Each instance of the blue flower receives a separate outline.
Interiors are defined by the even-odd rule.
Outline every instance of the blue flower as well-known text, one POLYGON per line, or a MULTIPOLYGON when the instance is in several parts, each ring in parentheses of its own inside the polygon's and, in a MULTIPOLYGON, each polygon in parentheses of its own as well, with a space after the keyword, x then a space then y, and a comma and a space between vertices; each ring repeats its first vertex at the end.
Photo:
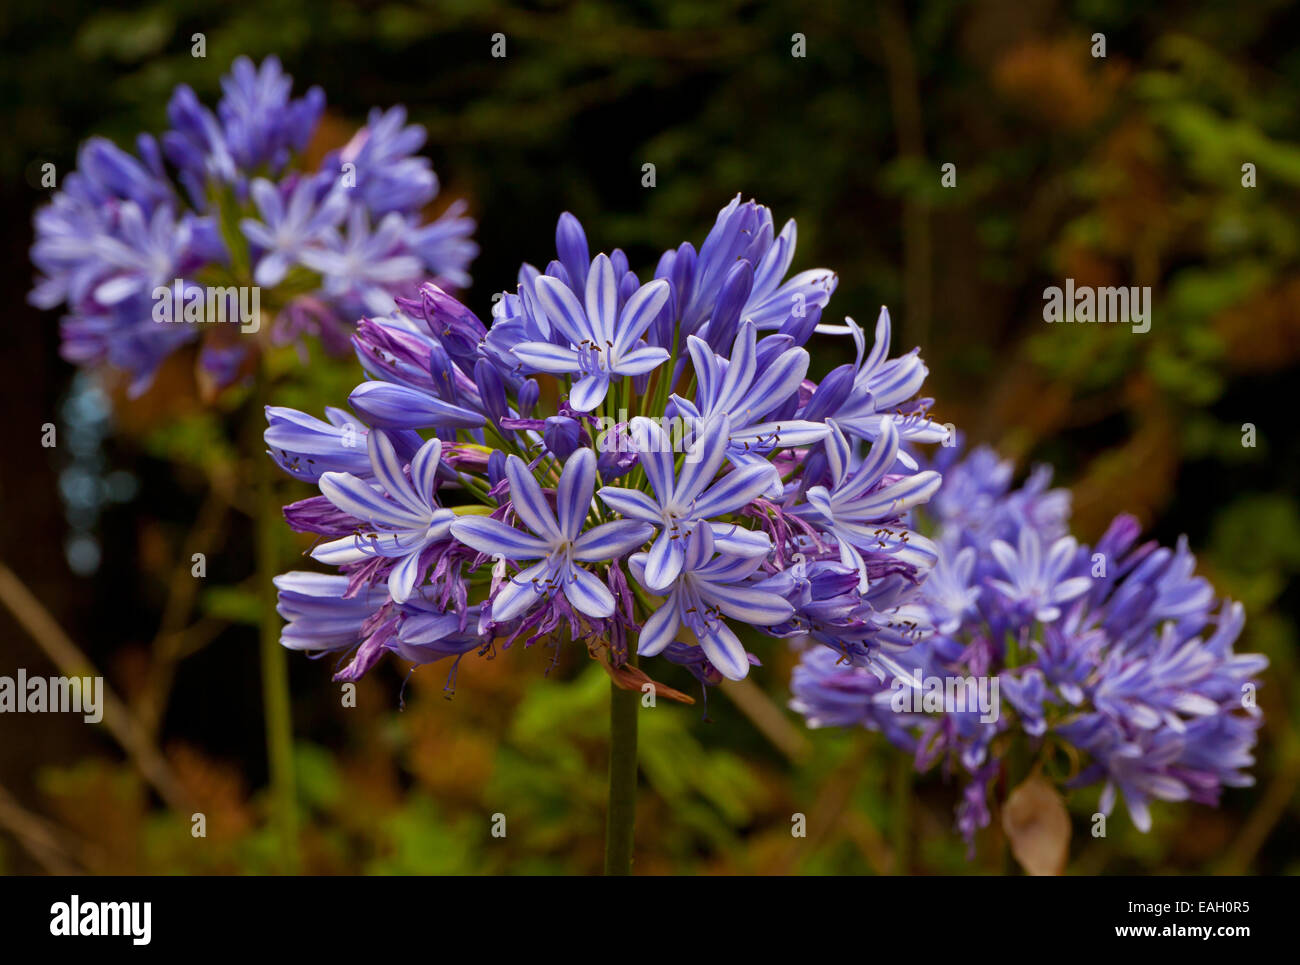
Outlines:
POLYGON ((375 314, 386 314, 396 309, 393 291, 414 283, 423 271, 420 259, 405 250, 407 224, 397 213, 385 215, 372 232, 364 208, 354 207, 348 212, 346 237, 333 228, 326 228, 322 233, 322 246, 304 249, 299 256, 301 263, 324 276, 324 292, 331 297, 356 298, 366 311, 375 314))
POLYGON ((576 377, 568 402, 578 411, 591 411, 604 400, 613 377, 645 375, 670 358, 667 350, 646 345, 641 338, 668 298, 668 284, 656 280, 638 288, 620 309, 617 282, 611 260, 603 254, 596 257, 587 276, 585 308, 566 284, 547 275, 536 278, 536 295, 540 309, 566 344, 538 341, 521 341, 510 350, 526 370, 576 377))
POLYGON ((278 285, 308 247, 323 240, 328 230, 336 227, 347 213, 348 203, 345 195, 339 190, 331 191, 318 201, 318 188, 310 179, 302 178, 293 187, 286 206, 280 189, 265 179, 259 178, 252 182, 250 192, 262 220, 244 219, 239 223, 243 234, 263 251, 253 274, 257 285, 270 288, 278 285))
POLYGON ((314 559, 338 566, 375 558, 397 561, 388 576, 389 593, 395 602, 405 603, 423 576, 427 562, 423 552, 434 542, 447 539, 456 513, 439 505, 436 498, 438 469, 442 451, 442 441, 436 438, 422 445, 411 460, 409 480, 391 442, 383 431, 373 429, 368 435, 368 451, 374 481, 345 472, 324 472, 319 479, 320 492, 337 508, 363 522, 371 530, 324 543, 311 552, 314 559))
POLYGON ((794 396, 804 379, 809 365, 809 354, 785 336, 773 336, 764 340, 761 351, 756 339, 756 326, 748 321, 741 325, 729 359, 716 355, 706 342, 695 336, 687 337, 688 350, 695 367, 697 386, 694 402, 673 394, 672 399, 680 412, 699 425, 724 412, 729 418, 726 457, 738 467, 761 465, 769 468, 770 490, 779 495, 780 477, 766 457, 776 448, 809 445, 826 437, 830 431, 826 423, 790 418, 768 419, 794 396))
POLYGON ((372 109, 366 126, 360 129, 339 154, 339 163, 355 165, 355 189, 371 214, 378 217, 391 212, 406 212, 420 209, 435 197, 438 191, 438 181, 427 158, 414 154, 425 144, 426 132, 421 125, 406 125, 406 109, 397 105, 387 111, 372 109))
POLYGON ((933 543, 899 523, 913 507, 925 502, 939 489, 942 478, 937 472, 925 471, 894 478, 889 476, 899 458, 899 438, 893 419, 885 418, 881 424, 879 437, 864 460, 854 468, 850 446, 836 423, 830 421, 826 451, 832 487, 814 486, 808 490, 804 515, 820 515, 840 544, 843 561, 860 572, 864 590, 869 580, 863 550, 887 554, 911 566, 928 570, 936 559, 937 551, 933 543))
POLYGON ((576 450, 563 466, 556 492, 557 514, 547 502, 541 488, 523 460, 511 455, 505 463, 513 512, 530 530, 528 534, 491 517, 465 516, 452 524, 451 531, 456 539, 486 555, 512 560, 540 560, 507 580, 492 598, 490 617, 493 623, 505 623, 525 613, 543 599, 561 590, 575 609, 589 617, 606 618, 614 614, 615 597, 593 573, 576 565, 580 562, 607 562, 619 558, 644 543, 654 531, 650 525, 630 519, 605 523, 584 531, 584 524, 591 506, 596 476, 596 458, 591 449, 576 450))
MULTIPOLYGON (((769 485, 769 467, 752 464, 717 478, 718 471, 725 460, 725 443, 730 431, 729 418, 722 412, 706 425, 687 453, 679 476, 676 471, 672 440, 656 422, 639 416, 632 420, 632 434, 637 443, 639 464, 644 467, 654 492, 654 498, 641 491, 607 486, 596 493, 608 506, 628 518, 646 521, 661 529, 646 557, 643 583, 654 592, 662 592, 678 577, 684 564, 687 537, 697 521, 736 513, 769 485)), ((764 555, 772 548, 768 536, 732 524, 710 523, 713 539, 719 551, 750 556, 764 555)))
POLYGON ((269 452, 282 469, 299 479, 315 483, 325 471, 341 471, 361 475, 371 475, 371 464, 365 440, 368 430, 346 411, 333 407, 325 407, 328 423, 288 407, 266 406, 268 426, 263 437, 269 452))
MULTIPOLYGON (((711 526, 703 521, 696 523, 687 536, 680 575, 661 606, 653 612, 642 628, 637 653, 647 656, 657 655, 672 643, 684 625, 710 661, 726 678, 736 680, 747 676, 750 663, 746 649, 723 617, 728 617, 762 628, 782 623, 793 615, 794 607, 780 595, 752 578, 763 564, 764 554, 717 554, 711 526)), ((629 564, 635 578, 651 592, 661 592, 645 578, 650 554, 640 553, 630 557, 629 564)))
POLYGON ((1044 554, 1039 535, 1032 527, 1021 528, 1017 549, 1002 540, 994 540, 989 548, 1007 579, 991 579, 989 585, 1004 595, 1012 604, 1021 607, 1035 619, 1045 623, 1054 621, 1062 614, 1058 605, 1074 600, 1091 589, 1091 579, 1086 576, 1066 576, 1075 561, 1078 544, 1074 537, 1064 536, 1052 543, 1044 554))

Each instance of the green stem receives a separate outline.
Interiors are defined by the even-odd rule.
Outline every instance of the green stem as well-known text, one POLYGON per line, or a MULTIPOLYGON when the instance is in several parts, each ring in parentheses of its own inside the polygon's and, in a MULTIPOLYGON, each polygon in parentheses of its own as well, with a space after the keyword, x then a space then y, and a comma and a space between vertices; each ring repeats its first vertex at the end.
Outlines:
MULTIPOLYGON (((632 867, 637 779, 637 737, 639 692, 621 689, 611 678, 610 719, 609 784, 606 835, 605 875, 631 875, 632 867)), ((635 654, 629 653, 629 663, 635 662, 635 654)))
POLYGON ((294 875, 298 868, 298 841, 291 710, 287 653, 279 643, 280 620, 276 610, 276 595, 273 578, 279 572, 277 551, 281 511, 274 490, 274 467, 271 459, 261 452, 260 440, 264 408, 270 396, 269 379, 263 367, 258 376, 258 389, 252 415, 254 437, 258 444, 252 448, 257 468, 258 512, 255 520, 257 577, 261 598, 259 629, 264 714, 271 787, 272 818, 279 839, 281 872, 294 875))

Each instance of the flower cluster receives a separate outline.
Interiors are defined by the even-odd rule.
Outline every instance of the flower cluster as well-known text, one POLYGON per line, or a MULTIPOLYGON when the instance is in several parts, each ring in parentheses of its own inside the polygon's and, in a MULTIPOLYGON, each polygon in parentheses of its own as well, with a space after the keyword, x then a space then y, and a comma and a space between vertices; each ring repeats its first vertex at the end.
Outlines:
MULTIPOLYGON (((133 155, 103 138, 91 138, 79 148, 77 168, 35 217, 35 242, 30 254, 41 275, 29 297, 38 308, 63 307, 62 354, 77 365, 107 363, 132 375, 132 392, 144 391, 164 357, 198 335, 197 321, 212 321, 175 303, 203 305, 206 293, 256 290, 277 317, 271 336, 281 344, 309 332, 344 350, 351 321, 363 313, 392 311, 395 293, 412 293, 426 276, 460 288, 468 284, 467 266, 478 250, 470 238, 474 225, 457 202, 438 220, 425 224, 420 212, 438 193, 438 182, 428 159, 416 155, 426 137, 422 127, 407 124, 403 107, 375 111, 346 146, 327 155, 314 171, 295 166, 314 134, 324 106, 324 94, 316 87, 294 100, 291 79, 272 56, 256 67, 245 57, 235 61, 214 114, 187 85, 177 87, 167 108, 171 128, 158 138, 142 133, 133 155)), ((202 356, 203 374, 219 385, 228 383, 240 369, 248 341, 233 338, 225 326, 210 326, 202 356)))
POLYGON ((417 664, 524 641, 579 639, 610 669, 624 665, 632 639, 640 655, 662 654, 706 683, 743 678, 757 659, 747 647, 756 636, 811 636, 858 665, 889 667, 912 643, 923 614, 915 598, 936 548, 910 528, 911 509, 935 493, 941 476, 920 468, 907 447, 945 437, 918 394, 927 370, 915 351, 890 359, 890 318, 882 311, 870 351, 858 325, 820 322, 837 277, 823 268, 789 275, 797 238, 793 220, 777 232, 768 209, 738 197, 725 207, 699 250, 687 243, 662 255, 652 278, 643 282, 620 249, 592 257, 582 225, 566 212, 557 224, 557 257, 543 270, 524 264, 515 290, 496 301, 490 327, 433 283, 388 315, 362 319, 352 340, 368 378, 325 421, 287 408, 268 409, 267 447, 285 471, 318 485, 320 493, 285 508, 291 527, 324 537, 311 554, 339 575, 289 573, 279 581, 285 646, 305 651, 355 651, 339 678, 355 679, 389 650, 417 664), (806 343, 814 333, 852 335, 855 358, 814 382, 806 343))
POLYGON ((949 447, 938 457, 944 483, 925 510, 936 523, 937 563, 921 591, 931 633, 909 652, 906 671, 890 679, 839 664, 829 652, 808 649, 792 677, 793 706, 813 726, 863 726, 883 732, 894 744, 913 752, 920 771, 941 762, 965 781, 956 823, 968 840, 990 821, 987 793, 994 778, 1034 759, 1069 788, 1104 782, 1100 807, 1108 815, 1120 793, 1137 828, 1150 828, 1149 800, 1216 802, 1222 787, 1248 785, 1259 715, 1253 697, 1266 657, 1232 651, 1245 619, 1241 604, 1216 599, 1209 582, 1197 575, 1185 538, 1174 549, 1138 542, 1139 526, 1133 517, 1119 516, 1094 547, 1080 545, 1068 534, 1069 492, 1049 489, 1050 471, 1040 466, 1020 488, 1012 488, 1013 467, 982 447, 961 458, 949 447), (997 699, 992 707, 972 699, 976 679, 997 699))

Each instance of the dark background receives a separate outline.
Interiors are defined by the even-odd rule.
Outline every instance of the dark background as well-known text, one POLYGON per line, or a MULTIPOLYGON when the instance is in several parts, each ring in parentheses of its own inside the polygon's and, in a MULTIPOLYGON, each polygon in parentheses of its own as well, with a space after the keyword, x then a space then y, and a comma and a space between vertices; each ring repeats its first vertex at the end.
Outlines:
MULTIPOLYGON (((1141 836, 1118 811, 1105 841, 1087 836, 1096 791, 1075 795, 1072 873, 1300 871, 1296 649, 1300 540, 1293 388, 1300 343, 1300 129, 1300 8, 1287 4, 1055 2, 529 4, 312 2, 112 4, 53 1, 0 11, 0 234, 7 309, 0 384, 7 435, 0 477, 0 556, 139 715, 175 777, 209 817, 207 840, 151 793, 105 732, 68 717, 0 718, 0 869, 242 873, 275 868, 269 840, 247 496, 249 399, 237 391, 209 406, 196 399, 190 356, 177 356, 142 400, 126 401, 113 379, 79 378, 58 356, 57 315, 29 307, 31 212, 42 200, 40 164, 71 171, 78 142, 99 133, 128 146, 139 130, 162 131, 171 87, 187 81, 210 106, 234 57, 279 55, 299 92, 320 84, 329 110, 313 153, 341 144, 372 107, 403 103, 426 129, 444 203, 468 198, 482 248, 465 301, 487 318, 492 293, 513 288, 518 263, 552 258, 555 217, 574 211, 598 251, 620 246, 648 274, 663 248, 702 240, 718 208, 739 191, 800 224, 795 268, 834 267, 841 280, 826 317, 871 324, 881 303, 892 308, 896 347, 922 346, 938 415, 1018 462, 1048 461, 1074 493, 1076 536, 1094 539, 1117 511, 1133 512, 1166 543, 1185 533, 1218 591, 1246 603, 1249 623, 1237 649, 1269 654, 1256 788, 1226 791, 1223 807, 1157 806, 1153 833, 1141 836), (1042 290, 1063 280, 1153 287, 1152 330, 1042 324, 1042 290), (188 577, 194 548, 208 555, 207 580, 188 577), (59 447, 39 446, 44 423, 57 423, 59 447), (956 164, 957 187, 940 187, 940 164, 956 164), (507 58, 489 56, 494 33, 507 35, 507 58), (207 58, 189 55, 194 32, 206 34, 207 58), (1257 165, 1257 188, 1242 187, 1245 162, 1257 165), (791 57, 792 34, 805 35, 807 57, 791 57), (656 187, 641 187, 645 162, 656 164, 656 187), (1257 446, 1241 446, 1243 423, 1256 426, 1257 446), (1105 34, 1106 57, 1092 57, 1093 33, 1105 34)), ((362 683, 358 709, 341 709, 329 662, 292 661, 307 871, 582 872, 599 868, 603 822, 604 676, 573 646, 554 656, 540 648, 462 667, 454 702, 443 700, 443 668, 406 673, 390 663, 362 683), (488 836, 488 816, 502 810, 512 823, 506 840, 488 836)), ((667 707, 644 727, 637 866, 645 872, 957 872, 1003 868, 1000 842, 990 835, 969 862, 951 824, 954 789, 932 774, 899 798, 899 756, 873 735, 804 731, 784 707, 791 656, 773 644, 748 705, 714 692, 707 709, 667 707), (810 838, 791 843, 790 813, 810 814, 810 838)), ((340 404, 358 368, 316 355, 283 404, 340 404)), ((47 651, 0 609, 0 672, 55 673, 47 651)), ((840 361, 841 343, 811 344, 817 375, 840 361)), ((286 569, 304 547, 284 534, 286 569)), ((307 487, 285 481, 284 500, 307 496, 307 487)))

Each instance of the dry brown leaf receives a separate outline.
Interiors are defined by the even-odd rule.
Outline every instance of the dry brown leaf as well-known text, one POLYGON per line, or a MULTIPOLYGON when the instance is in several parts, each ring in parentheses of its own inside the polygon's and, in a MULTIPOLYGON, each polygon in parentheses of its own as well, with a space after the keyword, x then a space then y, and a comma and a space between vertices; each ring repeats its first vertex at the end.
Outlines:
POLYGON ((1034 774, 1011 792, 1003 808, 1002 826, 1010 842, 1013 854, 1027 874, 1038 876, 1062 874, 1067 860, 1071 830, 1069 817, 1060 794, 1052 784, 1040 776, 1034 774))

